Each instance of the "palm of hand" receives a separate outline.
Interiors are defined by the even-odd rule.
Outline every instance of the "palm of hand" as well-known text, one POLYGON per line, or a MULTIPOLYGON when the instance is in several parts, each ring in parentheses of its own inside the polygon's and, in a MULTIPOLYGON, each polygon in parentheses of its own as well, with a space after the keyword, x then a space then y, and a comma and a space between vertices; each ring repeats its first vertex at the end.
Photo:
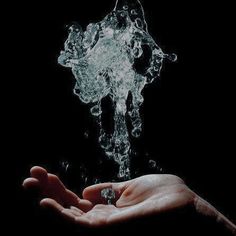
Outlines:
POLYGON ((66 217, 76 223, 89 227, 96 227, 103 226, 152 215, 161 213, 161 212, 174 210, 177 208, 186 206, 190 204, 194 201, 195 195, 178 177, 170 175, 149 175, 125 182, 119 183, 107 183, 91 186, 85 189, 83 193, 83 199, 80 199, 77 195, 66 189, 64 185, 60 181, 57 176, 47 173, 47 171, 39 167, 35 167, 31 169, 31 178, 25 180, 23 185, 27 188, 34 186, 39 188, 44 196, 49 197, 41 201, 41 206, 49 207, 55 210, 60 214, 66 217), (112 188, 116 194, 115 205, 108 205, 104 204, 104 200, 101 196, 101 191, 105 188, 112 188))

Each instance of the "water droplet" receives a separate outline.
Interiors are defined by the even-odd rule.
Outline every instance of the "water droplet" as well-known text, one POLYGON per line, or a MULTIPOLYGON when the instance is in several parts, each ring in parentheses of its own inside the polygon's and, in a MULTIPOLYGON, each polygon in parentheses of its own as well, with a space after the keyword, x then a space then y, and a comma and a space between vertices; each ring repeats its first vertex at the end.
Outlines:
POLYGON ((95 183, 93 184, 100 184, 101 182, 102 181, 98 178, 95 178, 93 182, 95 183))
POLYGON ((92 110, 90 110, 92 115, 95 116, 99 116, 103 113, 102 112, 100 105, 95 105, 95 106, 90 109, 92 110))
POLYGON ((155 169, 157 166, 157 165, 156 161, 152 160, 149 160, 149 166, 151 169, 155 169))
POLYGON ((135 23, 137 27, 142 29, 143 27, 143 23, 141 19, 140 18, 136 18, 138 19, 135 19, 135 23))
POLYGON ((169 60, 173 62, 177 61, 178 58, 176 54, 172 53, 173 54, 165 54, 164 56, 169 60))
POLYGON ((125 17, 126 14, 123 12, 119 15, 122 17, 125 17))
POLYGON ((61 166, 65 172, 67 172, 70 165, 68 161, 62 161, 61 164, 61 166))
POLYGON ((87 140, 89 137, 89 132, 87 131, 84 133, 84 136, 87 140))
POLYGON ((106 188, 102 190, 101 193, 101 197, 104 198, 108 205, 111 205, 116 196, 115 191, 111 188, 106 188))
POLYGON ((132 133, 132 136, 136 138, 140 137, 142 132, 141 128, 136 128, 134 129, 133 129, 131 133, 132 133))

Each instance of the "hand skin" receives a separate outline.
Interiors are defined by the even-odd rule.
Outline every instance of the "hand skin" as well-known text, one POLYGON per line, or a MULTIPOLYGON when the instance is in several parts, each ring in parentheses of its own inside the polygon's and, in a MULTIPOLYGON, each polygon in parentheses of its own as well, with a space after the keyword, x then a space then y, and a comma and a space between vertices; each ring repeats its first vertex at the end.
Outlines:
POLYGON ((153 216, 168 212, 173 212, 181 208, 193 207, 196 212, 204 217, 210 218, 222 225, 232 233, 232 235, 236 235, 236 226, 207 202, 201 198, 186 186, 182 179, 173 175, 147 175, 129 181, 118 183, 104 183, 87 187, 83 192, 83 199, 81 199, 74 193, 67 189, 62 183, 57 176, 49 173, 44 169, 40 167, 33 167, 31 170, 31 178, 27 178, 23 183, 24 188, 28 189, 35 188, 39 189, 43 196, 47 197, 40 201, 40 206, 52 209, 58 214, 75 223, 85 227, 92 228, 106 227, 140 218, 153 216), (101 191, 105 188, 112 188, 116 194, 116 198, 113 205, 106 205, 101 195, 101 191))

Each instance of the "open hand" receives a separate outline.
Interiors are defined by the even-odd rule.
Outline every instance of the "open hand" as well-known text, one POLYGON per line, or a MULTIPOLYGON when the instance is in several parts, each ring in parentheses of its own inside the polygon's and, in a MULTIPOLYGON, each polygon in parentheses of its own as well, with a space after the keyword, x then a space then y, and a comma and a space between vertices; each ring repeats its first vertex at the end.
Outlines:
POLYGON ((129 181, 118 183, 104 183, 88 187, 83 192, 83 199, 81 199, 74 193, 67 189, 62 183, 57 176, 49 173, 44 169, 40 167, 33 167, 31 170, 31 178, 26 179, 22 185, 26 188, 38 188, 44 197, 48 197, 41 200, 40 205, 54 210, 59 214, 63 216, 77 224, 83 225, 87 227, 102 227, 124 222, 134 219, 155 215, 168 211, 172 211, 179 208, 194 204, 197 198, 197 195, 189 189, 179 177, 171 175, 147 175, 129 181), (107 205, 101 195, 101 191, 105 188, 111 188, 115 191, 116 197, 113 205, 107 205))

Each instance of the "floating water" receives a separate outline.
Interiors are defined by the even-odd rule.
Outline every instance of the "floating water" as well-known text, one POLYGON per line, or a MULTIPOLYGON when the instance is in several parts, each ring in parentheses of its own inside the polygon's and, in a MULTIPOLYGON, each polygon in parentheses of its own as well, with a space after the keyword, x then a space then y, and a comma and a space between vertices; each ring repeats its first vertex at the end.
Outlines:
POLYGON ((129 133, 126 123, 126 118, 129 117, 133 127, 130 134, 137 139, 142 133, 142 122, 139 111, 144 99, 142 95, 142 91, 146 85, 152 83, 156 77, 160 76, 163 60, 166 58, 172 61, 176 61, 178 57, 174 54, 165 54, 162 50, 155 42, 148 32, 143 9, 139 0, 117 0, 114 10, 110 13, 101 21, 97 23, 90 23, 84 32, 79 25, 71 25, 68 38, 65 43, 65 48, 57 60, 63 66, 71 68, 76 80, 74 92, 80 99, 84 103, 92 105, 91 114, 97 119, 100 133, 99 142, 108 157, 113 159, 120 165, 118 177, 125 179, 130 179, 130 160, 129 155, 131 147, 129 133), (111 98, 114 108, 114 133, 107 133, 104 129, 101 118, 102 114, 101 101, 108 96, 111 98), (130 94, 132 100, 128 111, 127 106, 127 99, 130 94), (140 60, 144 60, 148 63, 142 63, 141 69, 139 65, 140 60))
POLYGON ((155 169, 157 166, 157 165, 156 161, 152 160, 149 160, 149 166, 151 169, 155 169))
POLYGON ((111 205, 116 196, 115 193, 115 191, 111 188, 106 188, 102 190, 101 193, 101 197, 104 198, 108 205, 111 205))
POLYGON ((70 165, 68 161, 62 161, 61 160, 60 165, 64 172, 67 172, 70 165))

